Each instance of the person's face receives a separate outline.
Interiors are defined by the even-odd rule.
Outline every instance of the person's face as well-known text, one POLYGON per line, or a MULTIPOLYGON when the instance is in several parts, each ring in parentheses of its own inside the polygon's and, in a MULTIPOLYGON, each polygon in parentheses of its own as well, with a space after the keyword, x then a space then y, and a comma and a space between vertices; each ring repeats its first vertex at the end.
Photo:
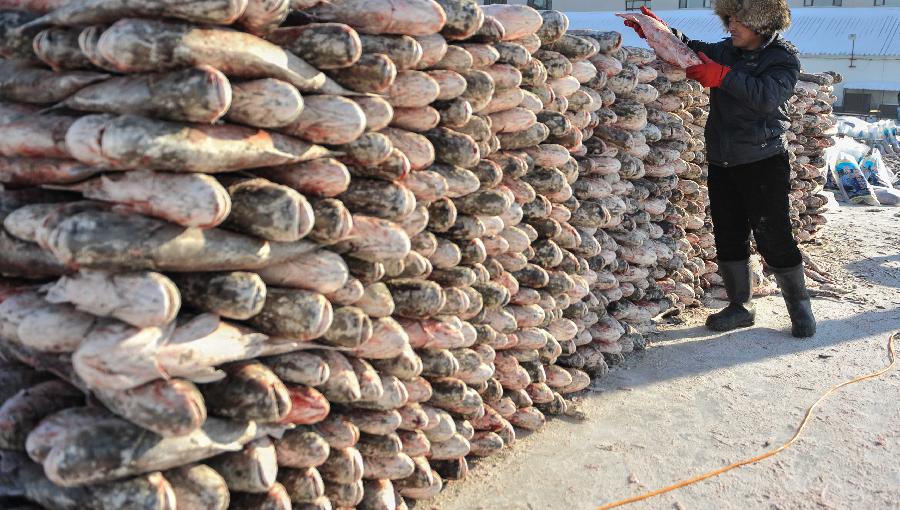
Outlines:
POLYGON ((760 35, 745 25, 738 19, 733 16, 729 18, 728 29, 732 37, 733 45, 737 48, 744 50, 754 50, 758 48, 762 45, 762 40, 760 35))

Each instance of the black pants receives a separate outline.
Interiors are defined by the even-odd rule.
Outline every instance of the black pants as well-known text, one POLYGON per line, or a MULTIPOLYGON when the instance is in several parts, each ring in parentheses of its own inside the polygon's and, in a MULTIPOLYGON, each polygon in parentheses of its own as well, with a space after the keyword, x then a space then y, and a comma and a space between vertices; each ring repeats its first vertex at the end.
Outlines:
POLYGON ((777 268, 797 267, 803 260, 792 232, 789 215, 790 165, 787 153, 757 162, 733 167, 721 167, 710 164, 708 184, 717 253, 719 261, 734 261, 746 259, 750 256, 750 235, 752 231, 759 252, 769 266, 777 268))

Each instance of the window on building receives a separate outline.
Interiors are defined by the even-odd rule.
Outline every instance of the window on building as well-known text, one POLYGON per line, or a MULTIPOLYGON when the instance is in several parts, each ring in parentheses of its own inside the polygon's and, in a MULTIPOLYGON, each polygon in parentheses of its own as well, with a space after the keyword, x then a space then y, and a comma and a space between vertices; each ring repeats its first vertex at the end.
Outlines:
POLYGON ((682 9, 707 8, 713 7, 714 0, 679 0, 679 8, 682 9))
POLYGON ((873 5, 876 6, 884 6, 885 4, 885 0, 873 0, 873 5))
POLYGON ((643 7, 651 8, 651 0, 625 0, 625 10, 628 11, 638 10, 643 7))
POLYGON ((804 0, 803 2, 803 6, 805 7, 814 6, 814 1, 816 0, 804 0))
POLYGON ((552 10, 552 0, 528 0, 527 5, 538 10, 552 10))
POLYGON ((833 0, 833 6, 838 6, 838 7, 842 6, 842 0, 833 0))

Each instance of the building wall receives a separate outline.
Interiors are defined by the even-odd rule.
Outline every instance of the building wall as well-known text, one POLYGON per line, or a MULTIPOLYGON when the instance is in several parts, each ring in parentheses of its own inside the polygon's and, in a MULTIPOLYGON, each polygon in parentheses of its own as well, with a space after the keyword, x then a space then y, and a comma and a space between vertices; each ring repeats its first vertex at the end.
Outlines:
MULTIPOLYGON (((624 11, 626 7, 626 0, 552 0, 552 9, 564 11, 624 11)), ((837 2, 843 7, 872 7, 876 1, 880 6, 882 0, 788 0, 791 8, 801 8, 805 6, 825 7, 832 6, 837 2)), ((646 3, 654 10, 673 10, 680 9, 681 0, 652 0, 646 3)), ((684 0, 688 8, 707 8, 712 4, 712 0, 684 0)), ((884 6, 900 6, 900 0, 884 0, 884 6)), ((507 4, 526 4, 528 0, 507 0, 507 4)), ((642 2, 635 2, 639 6, 642 2)), ((482 0, 478 3, 486 3, 482 0)))
MULTIPOLYGON (((834 57, 830 58, 814 57, 801 57, 801 61, 805 71, 813 73, 817 72, 834 71, 843 75, 845 83, 850 82, 879 82, 900 83, 900 59, 854 59, 854 68, 849 68, 850 62, 849 57, 834 57)), ((897 91, 871 91, 873 108, 877 108, 881 104, 897 104, 897 91)), ((838 98, 837 105, 843 105, 843 99, 844 83, 835 86, 835 94, 838 98)))
MULTIPOLYGON (((871 7, 883 5, 881 0, 789 0, 789 6, 793 8, 798 7, 827 7, 837 5, 843 7, 871 7)), ((896 0, 884 0, 884 7, 892 7, 900 6, 900 1, 896 0)))
POLYGON ((796 8, 813 6, 816 7, 829 7, 837 5, 844 7, 872 7, 874 0, 792 0, 788 0, 788 3, 791 8, 796 8))

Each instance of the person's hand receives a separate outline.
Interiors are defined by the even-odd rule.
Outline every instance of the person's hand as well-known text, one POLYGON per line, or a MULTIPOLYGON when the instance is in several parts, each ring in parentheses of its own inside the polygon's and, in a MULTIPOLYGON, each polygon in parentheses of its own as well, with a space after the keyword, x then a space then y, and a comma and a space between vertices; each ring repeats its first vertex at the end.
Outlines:
POLYGON ((642 14, 643 14, 654 19, 655 19, 664 25, 668 27, 668 25, 665 21, 660 18, 648 8, 646 6, 642 6, 641 9, 642 14))
MULTIPOLYGON (((625 20, 624 24, 629 27, 633 29, 641 38, 646 39, 646 35, 644 34, 643 30, 638 22, 631 20, 625 20)), ((645 6, 641 6, 641 13, 658 21, 664 25, 664 26, 668 27, 668 24, 656 15, 650 9, 645 6)))
POLYGON ((719 87, 727 74, 731 71, 731 68, 715 62, 702 52, 698 52, 698 56, 703 63, 701 64, 689 67, 686 70, 687 77, 695 80, 701 83, 704 87, 711 88, 719 87))

